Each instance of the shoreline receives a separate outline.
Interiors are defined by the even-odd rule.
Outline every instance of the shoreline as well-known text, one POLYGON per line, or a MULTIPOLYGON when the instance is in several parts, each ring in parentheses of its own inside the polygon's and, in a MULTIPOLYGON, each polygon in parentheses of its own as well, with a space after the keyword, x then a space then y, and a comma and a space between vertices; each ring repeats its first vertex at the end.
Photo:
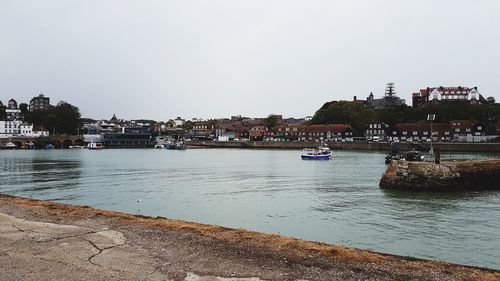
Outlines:
MULTIPOLYGON (((105 229, 123 233, 123 243, 151 258, 147 268, 155 270, 149 277, 162 276, 158 280, 199 280, 186 278, 190 276, 215 276, 231 278, 259 278, 247 280, 384 280, 418 279, 435 280, 500 280, 500 270, 448 263, 387 254, 282 236, 171 219, 160 217, 150 217, 97 209, 86 206, 71 205, 0 194, 0 213, 22 220, 47 224, 68 225, 90 229, 105 229)), ((11 252, 5 253, 5 246, 0 255, 0 265, 5 266, 5 254, 10 255, 15 251, 16 244, 9 241, 11 252)), ((83 268, 90 270, 97 266, 84 260, 83 268)), ((66 238, 58 239, 51 250, 57 249, 66 238)), ((22 249, 29 252, 33 246, 29 245, 22 249)), ((5 242, 4 232, 0 232, 1 241, 5 242)), ((34 241, 35 245, 39 247, 46 244, 34 241)), ((8 274, 16 274, 10 267, 8 274)), ((42 246, 37 252, 45 252, 42 246)), ((97 262, 97 257, 89 260, 97 262)), ((129 273, 124 273, 122 277, 127 277, 129 273)), ((105 251, 101 250, 95 257, 105 251)), ((27 230, 20 234, 28 234, 27 230)))
MULTIPOLYGON (((321 143, 304 141, 296 142, 253 141, 247 141, 243 142, 239 141, 229 141, 225 142, 211 141, 190 141, 186 144, 192 147, 203 148, 231 148, 254 149, 299 149, 316 147, 321 143)), ((439 147, 442 154, 449 153, 500 153, 500 143, 458 143, 440 142, 438 143, 433 143, 434 148, 439 147)), ((331 148, 335 150, 349 150, 372 151, 378 151, 387 152, 391 151, 391 143, 387 142, 360 143, 354 142, 327 142, 326 144, 331 148)), ((430 150, 430 143, 419 142, 414 144, 404 143, 399 143, 399 146, 402 151, 410 150, 415 144, 425 150, 430 150)))

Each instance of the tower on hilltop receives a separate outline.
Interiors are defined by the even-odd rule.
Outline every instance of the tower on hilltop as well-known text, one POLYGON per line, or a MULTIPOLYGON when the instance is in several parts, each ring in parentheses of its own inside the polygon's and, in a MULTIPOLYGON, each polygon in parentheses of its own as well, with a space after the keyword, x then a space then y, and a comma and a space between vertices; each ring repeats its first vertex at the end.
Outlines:
POLYGON ((385 95, 385 97, 392 97, 396 95, 394 83, 392 82, 390 82, 386 84, 385 95))

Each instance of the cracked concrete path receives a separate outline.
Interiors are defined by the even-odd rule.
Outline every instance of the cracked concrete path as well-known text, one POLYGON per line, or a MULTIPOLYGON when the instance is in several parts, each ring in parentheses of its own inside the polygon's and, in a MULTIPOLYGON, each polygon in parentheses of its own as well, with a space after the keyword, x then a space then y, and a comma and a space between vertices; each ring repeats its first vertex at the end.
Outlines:
POLYGON ((91 229, 85 227, 28 221, 0 213, 0 266, 3 270, 0 274, 2 280, 68 280, 68 275, 73 280, 144 280, 147 276, 149 280, 163 280, 159 274, 151 274, 155 269, 155 263, 145 250, 136 248, 125 244, 125 239, 122 233, 104 228, 100 229, 91 229))
MULTIPOLYGON (((155 267, 156 263, 144 249, 135 248, 125 244, 125 238, 121 232, 103 228, 97 230, 84 227, 37 222, 23 220, 0 212, 0 265, 3 270, 0 274, 1 280, 68 280, 69 275, 71 280, 170 280, 165 276, 158 272, 155 267)), ((214 276, 200 276, 188 271, 185 281, 260 281, 260 278, 226 278, 214 276)))

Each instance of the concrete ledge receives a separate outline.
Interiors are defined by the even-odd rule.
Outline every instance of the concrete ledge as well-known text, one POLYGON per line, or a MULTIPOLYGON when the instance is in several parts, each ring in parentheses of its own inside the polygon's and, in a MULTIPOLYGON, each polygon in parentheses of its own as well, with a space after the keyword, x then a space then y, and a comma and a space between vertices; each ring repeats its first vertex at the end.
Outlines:
POLYGON ((0 195, 0 248, 1 280, 220 280, 500 280, 500 271, 404 257, 274 235, 175 220, 140 216, 85 207, 0 195))

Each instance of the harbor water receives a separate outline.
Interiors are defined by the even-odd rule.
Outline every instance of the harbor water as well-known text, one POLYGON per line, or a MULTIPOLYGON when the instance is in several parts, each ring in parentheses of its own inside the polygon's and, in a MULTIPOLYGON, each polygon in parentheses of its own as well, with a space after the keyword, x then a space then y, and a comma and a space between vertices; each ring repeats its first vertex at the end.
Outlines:
POLYGON ((300 151, 294 150, 196 149, 184 151, 142 149, 92 151, 86 150, 58 150, 38 151, 28 150, 0 151, 0 193, 83 205, 144 215, 164 217, 283 235, 401 255, 500 269, 500 191, 453 193, 420 193, 380 190, 377 184, 386 168, 383 153, 342 151, 335 151, 331 161, 305 161, 300 159, 300 151))

